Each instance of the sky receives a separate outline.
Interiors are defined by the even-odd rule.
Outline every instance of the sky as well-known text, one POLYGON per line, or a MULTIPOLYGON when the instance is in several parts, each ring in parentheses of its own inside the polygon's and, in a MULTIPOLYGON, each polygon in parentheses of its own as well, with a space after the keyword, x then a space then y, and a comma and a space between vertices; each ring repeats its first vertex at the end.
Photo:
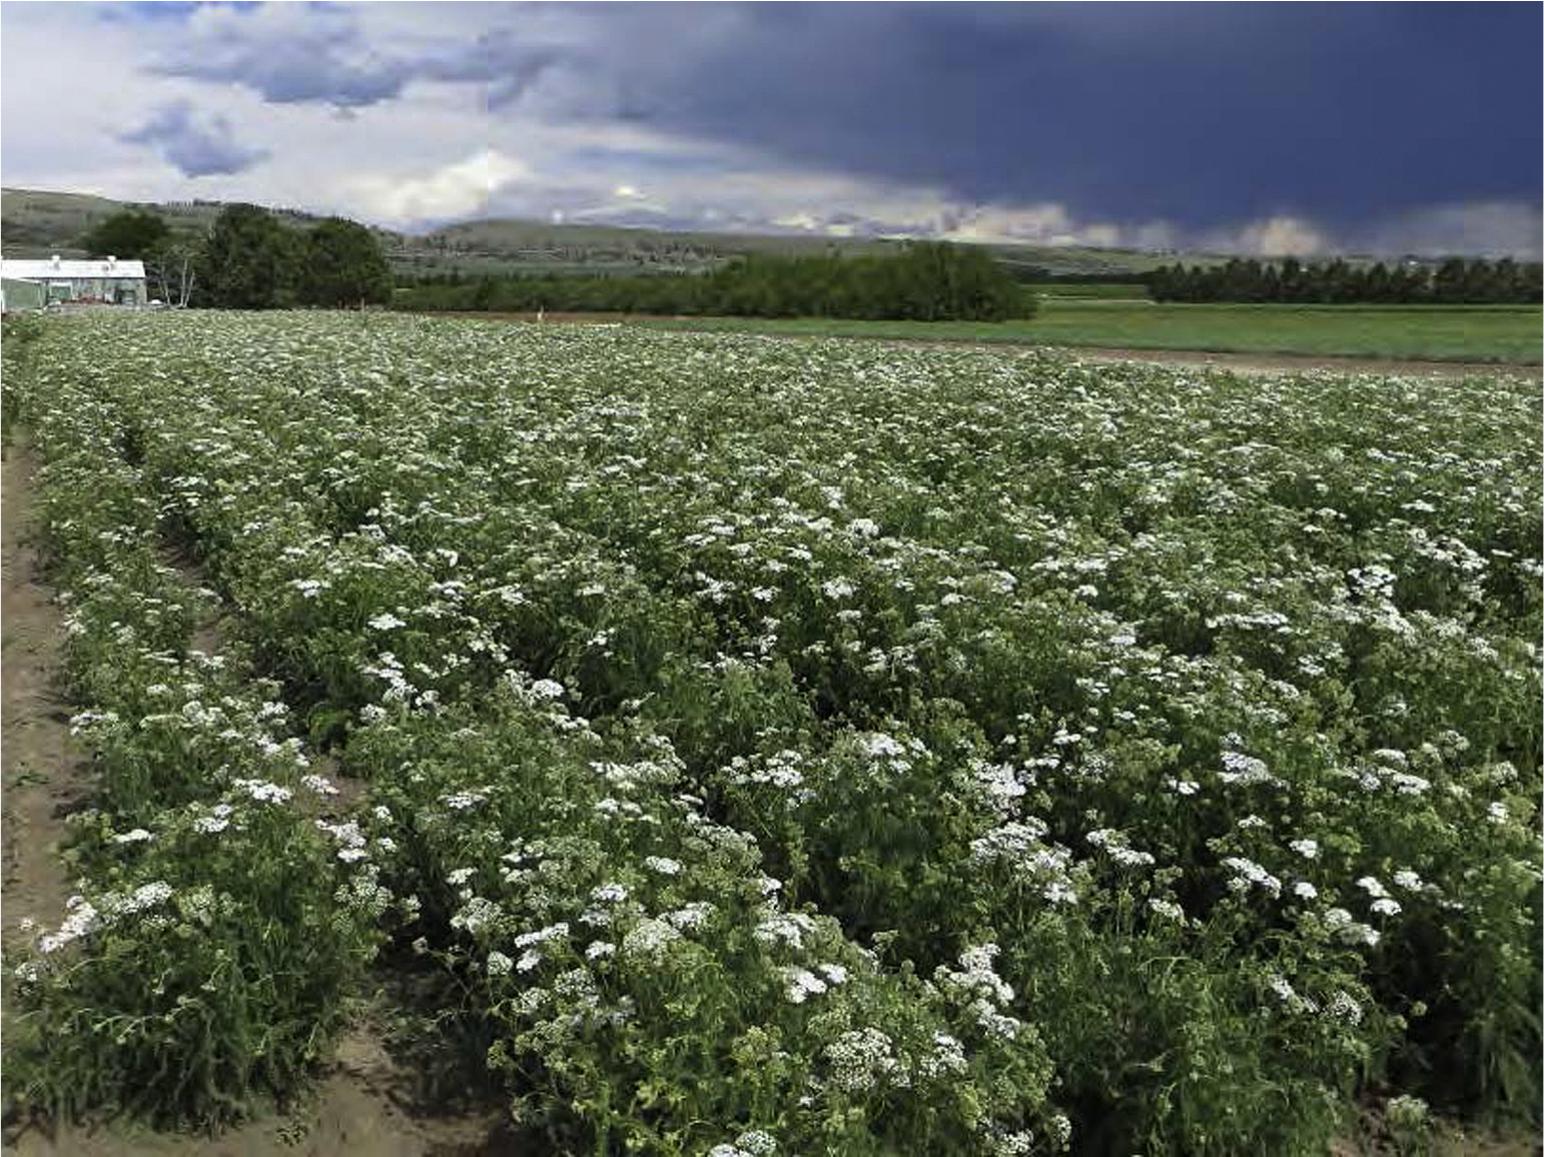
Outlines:
POLYGON ((474 217, 512 216, 564 222, 1220 251, 1267 255, 1355 252, 1540 256, 1543 4, 989 4, 22 3, 0 2, 0 179, 8 186, 88 192, 130 200, 241 200, 343 215, 411 232, 474 217))

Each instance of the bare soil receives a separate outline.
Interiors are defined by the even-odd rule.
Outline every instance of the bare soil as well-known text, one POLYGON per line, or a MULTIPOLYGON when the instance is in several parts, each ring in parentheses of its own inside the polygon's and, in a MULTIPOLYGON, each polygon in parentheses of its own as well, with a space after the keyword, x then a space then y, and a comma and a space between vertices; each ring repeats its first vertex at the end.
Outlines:
POLYGON ((80 754, 71 747, 68 726, 69 708, 59 695, 60 648, 63 636, 60 612, 39 577, 37 554, 23 537, 33 507, 26 483, 33 465, 25 444, 6 445, 0 465, 0 727, 0 779, 4 789, 0 812, 0 852, 4 939, 10 943, 23 919, 56 924, 62 917, 70 886, 56 849, 65 832, 64 816, 84 798, 87 776, 80 754))
MULTIPOLYGON (((0 777, 4 791, 0 806, 0 921, 5 946, 15 945, 28 935, 19 925, 26 918, 50 927, 60 922, 71 886, 58 852, 67 832, 65 816, 88 797, 90 770, 82 753, 71 745, 68 723, 71 708, 60 695, 62 616, 40 574, 38 555, 26 539, 33 508, 30 480, 37 463, 19 434, 0 450, 0 682, 0 777)), ((18 1121, 3 1136, 3 1152, 21 1157, 206 1157, 487 1157, 524 1151, 509 1140, 498 1113, 425 1114, 412 1098, 413 1080, 389 1056, 376 1033, 362 1025, 343 1039, 312 1092, 289 1112, 259 1119, 214 1137, 150 1132, 115 1122, 99 1128, 18 1121)), ((217 649, 218 624, 203 628, 195 645, 217 649)))
POLYGON ((310 1095, 288 1113, 261 1118, 216 1136, 156 1133, 115 1123, 99 1129, 71 1125, 51 1132, 38 1125, 28 1126, 7 1139, 4 1152, 21 1157, 335 1157, 502 1157, 523 1152, 506 1141, 497 1115, 438 1117, 418 1116, 399 1101, 405 1078, 372 1035, 359 1034, 341 1040, 335 1060, 310 1095))

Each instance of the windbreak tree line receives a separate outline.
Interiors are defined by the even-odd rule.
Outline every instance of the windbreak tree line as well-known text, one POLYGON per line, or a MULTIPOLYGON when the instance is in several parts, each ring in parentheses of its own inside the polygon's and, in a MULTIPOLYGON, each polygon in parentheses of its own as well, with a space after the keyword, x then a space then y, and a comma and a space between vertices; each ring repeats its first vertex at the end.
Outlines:
POLYGON ((396 307, 417 310, 580 311, 774 317, 830 317, 872 319, 996 321, 1032 315, 1035 299, 984 251, 940 243, 912 243, 895 256, 746 257, 705 275, 610 277, 531 278, 420 285, 398 293, 396 307))
POLYGON ((1544 295, 1540 263, 1518 263, 1509 258, 1493 262, 1482 259, 1449 258, 1436 268, 1409 265, 1356 267, 1342 260, 1307 265, 1289 257, 1279 264, 1237 259, 1213 267, 1164 266, 1147 275, 1150 294, 1155 300, 1185 302, 1483 304, 1538 303, 1544 295))
POLYGON ((341 218, 328 218, 303 231, 284 226, 269 212, 257 206, 239 204, 226 207, 202 241, 175 237, 162 219, 151 213, 131 211, 114 215, 87 234, 82 243, 92 253, 143 259, 153 293, 173 304, 215 308, 258 309, 304 306, 343 308, 388 302, 392 288, 391 272, 375 236, 363 225, 341 218))
POLYGON ((204 245, 201 262, 206 287, 199 303, 218 308, 261 309, 299 305, 353 307, 389 301, 392 287, 390 269, 376 239, 365 226, 340 218, 328 218, 303 233, 286 228, 265 210, 251 205, 233 205, 222 211, 204 245))

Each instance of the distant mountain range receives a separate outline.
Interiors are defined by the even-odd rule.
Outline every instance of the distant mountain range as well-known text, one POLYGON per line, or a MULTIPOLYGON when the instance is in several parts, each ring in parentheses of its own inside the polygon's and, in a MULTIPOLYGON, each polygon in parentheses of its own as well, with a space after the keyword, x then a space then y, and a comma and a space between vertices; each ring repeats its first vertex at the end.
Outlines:
MULTIPOLYGON (((552 224, 518 219, 486 219, 453 224, 420 236, 375 229, 395 270, 402 274, 435 275, 456 272, 466 276, 554 273, 658 273, 699 271, 747 253, 873 253, 901 243, 893 240, 804 235, 685 232, 593 225, 552 224)), ((214 201, 139 203, 77 193, 7 188, 0 190, 0 248, 8 257, 89 256, 79 246, 82 236, 104 218, 128 208, 149 209, 163 216, 175 234, 194 235, 207 229, 224 205, 214 201)), ((1107 249, 992 244, 986 247, 1023 277, 1039 270, 1049 274, 1118 276, 1139 273, 1176 260, 1212 262, 1216 256, 1107 249)), ((317 215, 287 209, 272 209, 281 220, 300 229, 319 219, 317 215)))

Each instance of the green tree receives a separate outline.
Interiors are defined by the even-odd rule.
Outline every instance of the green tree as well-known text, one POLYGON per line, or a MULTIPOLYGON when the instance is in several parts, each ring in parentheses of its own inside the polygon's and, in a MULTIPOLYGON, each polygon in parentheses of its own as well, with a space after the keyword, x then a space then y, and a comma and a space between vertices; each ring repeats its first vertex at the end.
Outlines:
POLYGON ((1445 303, 1455 303, 1464 300, 1468 271, 1467 264, 1462 258, 1452 257, 1443 262, 1433 277, 1432 286, 1433 300, 1445 303))
POLYGON ((236 204, 228 206, 218 216, 204 245, 199 261, 202 301, 215 308, 264 309, 288 304, 293 297, 297 253, 291 234, 268 211, 254 205, 236 204))
POLYGON ((1367 272, 1364 284, 1364 300, 1375 302, 1386 302, 1393 299, 1393 284, 1388 269, 1381 262, 1376 264, 1367 272))
POLYGON ((392 277, 387 261, 374 234, 362 225, 340 218, 330 218, 312 228, 306 238, 301 259, 301 298, 305 303, 329 307, 350 307, 389 301, 392 288, 392 277))
POLYGON ((471 298, 470 308, 477 310, 487 310, 492 308, 495 286, 493 279, 485 274, 477 283, 471 298))
POLYGON ((91 256, 114 256, 129 259, 151 260, 161 252, 170 239, 170 231, 164 220, 156 214, 143 211, 127 210, 108 217, 85 234, 81 240, 81 245, 91 256))

